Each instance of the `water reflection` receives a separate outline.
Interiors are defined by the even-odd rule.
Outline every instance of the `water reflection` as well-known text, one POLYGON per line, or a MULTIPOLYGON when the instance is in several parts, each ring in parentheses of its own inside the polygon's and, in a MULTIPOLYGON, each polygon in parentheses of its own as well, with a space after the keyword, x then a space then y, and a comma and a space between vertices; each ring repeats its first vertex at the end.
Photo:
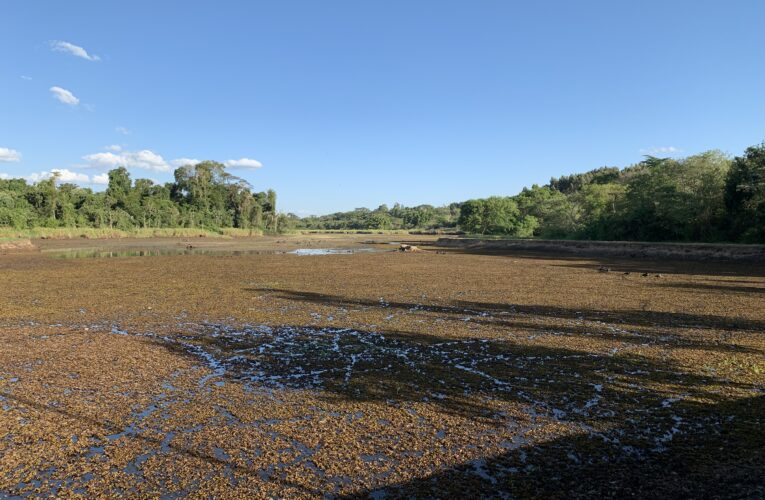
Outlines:
POLYGON ((345 248, 341 249, 331 248, 321 248, 299 249, 293 250, 287 253, 298 255, 305 256, 331 255, 340 254, 348 254, 379 251, 379 250, 363 247, 365 248, 345 248))
POLYGON ((355 248, 301 248, 289 251, 279 250, 238 250, 214 248, 165 247, 157 248, 123 248, 119 249, 101 247, 97 248, 67 249, 46 250, 44 253, 54 258, 73 259, 131 257, 141 257, 179 255, 204 255, 227 256, 290 254, 301 256, 348 255, 356 253, 367 253, 380 251, 377 249, 365 247, 355 248))

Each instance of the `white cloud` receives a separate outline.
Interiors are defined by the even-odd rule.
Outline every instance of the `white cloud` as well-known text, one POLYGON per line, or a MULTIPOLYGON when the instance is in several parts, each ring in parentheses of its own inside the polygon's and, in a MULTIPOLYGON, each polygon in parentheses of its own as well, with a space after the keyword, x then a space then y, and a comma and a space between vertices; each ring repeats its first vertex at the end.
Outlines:
POLYGON ((652 155, 663 154, 673 154, 680 153, 684 150, 671 146, 664 146, 662 147, 653 147, 641 149, 640 152, 642 154, 652 155))
POLYGON ((21 75, 21 79, 28 81, 31 81, 32 79, 32 77, 24 75, 21 75))
POLYGON ((117 126, 116 128, 115 126, 115 131, 121 134, 125 135, 129 135, 130 133, 130 131, 125 127, 121 126, 117 126))
POLYGON ((109 178, 107 173, 102 173, 104 174, 98 174, 93 176, 92 179, 92 183, 95 184, 107 185, 109 181, 109 178))
POLYGON ((224 162, 225 166, 233 168, 249 168, 254 169, 262 167, 262 164, 258 161, 253 159, 245 158, 241 158, 237 160, 228 160, 224 162))
POLYGON ((21 153, 15 150, 8 148, 0 147, 0 162, 17 162, 21 160, 21 153))
POLYGON ((65 183, 73 182, 78 183, 90 183, 90 179, 88 175, 71 171, 67 169, 51 169, 51 171, 45 171, 38 173, 32 173, 25 177, 29 182, 36 182, 51 178, 54 174, 58 174, 58 181, 65 183))
POLYGON ((71 92, 58 86, 54 86, 49 89, 55 98, 61 102, 68 105, 75 106, 79 104, 79 99, 75 96, 71 92))
POLYGON ((143 150, 139 151, 121 151, 117 153, 111 152, 103 152, 91 154, 83 156, 83 159, 87 161, 91 167, 112 168, 123 166, 127 168, 136 168, 164 172, 170 171, 173 168, 166 162, 162 156, 149 150, 143 150))
POLYGON ((179 159, 174 159, 170 161, 170 164, 176 167, 179 167, 187 165, 195 165, 201 162, 202 161, 197 159, 191 158, 177 158, 179 159))
POLYGON ((65 41, 51 41, 51 47, 53 51, 66 53, 91 61, 99 61, 100 57, 96 55, 88 53, 84 48, 65 41))
MULTIPOLYGON (((182 157, 167 161, 159 154, 147 149, 136 151, 128 151, 117 145, 111 145, 104 148, 108 151, 89 154, 82 157, 88 164, 90 168, 106 168, 111 169, 122 166, 129 169, 135 168, 160 172, 167 172, 181 166, 198 164, 202 161, 196 158, 182 157)), ((258 169, 263 165, 255 159, 242 158, 238 160, 229 160, 223 163, 226 167, 258 169)))
POLYGON ((0 173, 0 179, 10 179, 19 178, 24 179, 31 183, 35 183, 41 181, 51 178, 54 174, 58 174, 57 182, 62 183, 91 184, 104 185, 108 184, 108 174, 104 173, 95 175, 91 177, 86 174, 65 169, 52 169, 48 171, 37 172, 26 175, 10 175, 6 173, 0 173))

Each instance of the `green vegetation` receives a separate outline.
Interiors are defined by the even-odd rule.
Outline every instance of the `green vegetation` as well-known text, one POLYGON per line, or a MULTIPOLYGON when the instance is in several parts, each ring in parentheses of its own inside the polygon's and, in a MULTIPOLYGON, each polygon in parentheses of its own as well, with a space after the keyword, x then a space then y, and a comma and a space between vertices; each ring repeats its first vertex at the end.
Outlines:
POLYGON ((605 240, 765 242, 765 143, 748 148, 742 156, 731 159, 717 150, 678 159, 647 157, 643 162, 626 168, 606 167, 553 179, 546 185, 525 188, 515 196, 475 199, 440 207, 425 205, 411 207, 382 205, 374 210, 363 208, 322 216, 298 217, 293 214, 277 214, 275 191, 254 193, 247 182, 226 172, 222 164, 209 161, 176 169, 173 183, 158 185, 147 179, 131 180, 126 168, 110 170, 108 187, 102 194, 71 184, 59 184, 56 177, 30 185, 23 179, 0 180, 0 236, 19 237, 78 235, 145 235, 149 236, 184 235, 183 229, 219 234, 241 235, 292 230, 315 231, 374 231, 459 230, 472 234, 528 238, 605 240))
POLYGON ((4 239, 12 240, 17 239, 39 238, 44 239, 61 239, 82 238, 93 239, 98 238, 102 239, 121 238, 193 237, 207 237, 224 238, 249 236, 262 234, 262 231, 254 229, 220 228, 215 230, 199 228, 137 228, 126 230, 104 228, 74 227, 47 228, 41 227, 24 229, 20 228, 0 227, 0 242, 4 239))
POLYGON ((533 186, 512 197, 471 200, 462 204, 462 212, 457 224, 469 233, 562 239, 664 241, 708 241, 765 242, 765 144, 748 148, 743 156, 731 160, 719 151, 711 151, 680 159, 648 157, 639 164, 622 169, 606 167, 579 174, 553 179, 545 186, 533 186))
POLYGON ((525 188, 516 196, 476 199, 441 207, 426 205, 410 208, 395 205, 391 210, 384 205, 373 211, 362 208, 349 212, 300 219, 292 222, 296 227, 304 229, 458 229, 471 234, 527 238, 604 240, 738 242, 748 243, 765 242, 765 143, 747 149, 743 156, 730 159, 720 151, 711 151, 680 159, 648 157, 641 163, 626 168, 604 167, 584 173, 554 178, 546 185, 525 188))
POLYGON ((0 180, 0 234, 7 236, 30 236, 59 237, 66 235, 77 235, 109 237, 127 235, 166 236, 183 236, 214 233, 221 234, 250 234, 264 231, 277 232, 283 229, 283 222, 276 210, 276 193, 272 191, 254 193, 247 182, 226 172, 222 163, 207 161, 178 168, 174 174, 175 182, 158 185, 147 179, 138 179, 133 182, 127 170, 122 167, 110 171, 108 187, 102 194, 66 182, 59 185, 56 176, 29 186, 24 179, 0 180))
POLYGON ((421 205, 414 207, 405 207, 397 203, 391 208, 384 204, 373 210, 365 208, 360 208, 347 212, 342 212, 321 216, 311 216, 293 220, 293 225, 299 229, 316 230, 402 230, 440 228, 455 228, 460 211, 458 202, 442 207, 434 207, 430 205, 421 205))

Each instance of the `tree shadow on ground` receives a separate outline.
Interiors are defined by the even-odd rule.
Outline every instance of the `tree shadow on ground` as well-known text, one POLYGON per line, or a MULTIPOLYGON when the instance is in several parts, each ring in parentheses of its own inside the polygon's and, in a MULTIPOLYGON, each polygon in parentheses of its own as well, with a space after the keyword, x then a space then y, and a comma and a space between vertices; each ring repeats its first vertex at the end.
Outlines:
POLYGON ((572 422, 609 424, 621 422, 627 414, 640 408, 661 408, 667 398, 677 394, 716 401, 725 399, 708 388, 724 385, 733 389, 750 390, 750 384, 740 384, 713 376, 688 373, 668 362, 629 353, 610 354, 470 337, 459 338, 392 330, 370 331, 302 325, 286 325, 265 330, 208 326, 196 332, 183 332, 179 342, 160 344, 178 354, 199 358, 199 349, 213 357, 229 378, 239 381, 305 389, 319 389, 330 396, 356 402, 428 402, 447 412, 469 418, 495 418, 489 399, 533 406, 540 412, 572 422))
MULTIPOLYGON (((194 332, 183 331, 180 342, 163 345, 177 354, 200 358, 190 344, 211 355, 224 370, 223 377, 242 383, 315 391, 328 401, 385 404, 398 408, 422 402, 441 412, 472 420, 503 425, 519 417, 517 413, 504 413, 509 407, 526 413, 522 420, 578 429, 577 433, 509 445, 509 452, 469 462, 408 482, 382 488, 392 497, 452 497, 460 495, 498 496, 500 492, 520 497, 610 497, 623 495, 685 498, 703 496, 704 487, 721 494, 727 491, 746 493, 762 485, 762 478, 750 474, 763 471, 763 396, 736 400, 724 391, 754 395, 763 388, 753 384, 735 383, 723 377, 690 373, 666 361, 627 353, 612 356, 573 349, 523 345, 503 340, 446 337, 402 331, 369 331, 296 325, 263 329, 209 325, 194 332)), ((379 495, 379 491, 371 490, 354 496, 379 495)))
MULTIPOLYGON (((732 293, 755 294, 765 294, 765 286, 757 287, 759 286, 734 285, 717 285, 706 283, 664 283, 657 285, 661 287, 685 289, 699 291, 719 292, 732 293)), ((750 282, 751 285, 755 285, 756 283, 750 282)))
POLYGON ((529 498, 627 498, 683 499, 698 498, 765 498, 765 395, 711 404, 684 403, 685 425, 694 428, 693 432, 677 435, 663 451, 651 451, 641 456, 618 456, 619 445, 586 435, 559 438, 548 442, 514 450, 480 461, 481 474, 476 474, 476 463, 467 463, 406 482, 351 495, 346 498, 380 498, 384 492, 386 498, 454 498, 459 496, 529 498))
POLYGON ((329 396, 357 402, 429 402, 443 411, 469 418, 495 418, 489 399, 536 406, 538 411, 554 416, 564 415, 568 421, 582 422, 594 419, 606 422, 623 418, 623 404, 633 405, 638 400, 647 407, 658 406, 674 394, 713 399, 720 397, 704 389, 709 385, 721 385, 748 391, 749 385, 683 372, 670 363, 660 363, 646 357, 627 353, 614 356, 562 348, 522 345, 513 342, 472 338, 459 339, 399 331, 371 331, 293 326, 273 328, 268 334, 241 329, 231 334, 201 330, 193 335, 183 334, 181 342, 156 341, 174 353, 200 359, 200 349, 215 359, 215 366, 224 368, 226 378, 241 382, 300 389, 319 389, 329 396), (602 401, 595 407, 592 400, 602 401))
POLYGON ((743 330, 765 332, 765 321, 742 318, 733 318, 724 316, 666 312, 646 310, 605 310, 581 308, 577 309, 538 305, 529 305, 506 303, 492 303, 456 300, 449 305, 431 305, 408 302, 386 301, 358 298, 351 299, 339 296, 312 292, 270 288, 245 288, 245 291, 274 294, 276 298, 317 304, 333 307, 381 307, 413 312, 418 310, 459 316, 462 320, 467 313, 475 316, 474 321, 490 322, 510 327, 519 326, 514 322, 517 317, 534 317, 569 320, 585 320, 653 328, 692 328, 717 329, 739 331, 743 330), (498 313, 504 314, 513 318, 508 320, 504 317, 488 317, 498 313))
POLYGON ((765 266, 760 262, 735 262, 728 260, 680 260, 671 258, 663 259, 656 257, 641 257, 637 252, 632 256, 618 257, 568 253, 516 250, 490 250, 443 248, 433 247, 446 254, 462 254, 566 262, 553 264, 563 267, 587 269, 591 269, 595 272, 601 266, 609 267, 613 272, 647 273, 654 274, 659 273, 688 275, 765 277, 765 266))
POLYGON ((562 259, 551 257, 546 257, 551 260, 569 260, 573 262, 562 264, 555 264, 564 267, 586 269, 592 269, 594 273, 602 266, 608 267, 611 272, 622 273, 629 273, 638 279, 642 273, 657 274, 670 274, 696 276, 741 277, 753 277, 760 278, 765 277, 765 268, 762 264, 721 262, 652 261, 642 261, 600 258, 587 259, 583 258, 569 259, 562 259), (582 262, 590 259, 592 263, 582 262))
POLYGON ((582 308, 574 309, 546 306, 530 305, 499 304, 465 301, 458 301, 461 306, 489 311, 493 309, 509 308, 509 311, 531 315, 567 319, 584 319, 626 325, 666 328, 694 328, 732 330, 738 331, 743 330, 765 332, 765 321, 752 319, 722 316, 646 310, 624 309, 606 310, 582 308))

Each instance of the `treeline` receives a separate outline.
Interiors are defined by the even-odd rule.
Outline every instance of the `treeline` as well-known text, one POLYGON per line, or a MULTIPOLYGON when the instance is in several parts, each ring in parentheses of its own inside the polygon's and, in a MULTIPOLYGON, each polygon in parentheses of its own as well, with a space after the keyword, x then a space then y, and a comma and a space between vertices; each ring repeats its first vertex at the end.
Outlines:
POLYGON ((547 185, 525 188, 516 196, 498 196, 435 207, 430 205, 363 208, 321 216, 299 218, 293 214, 279 215, 276 208, 276 195, 272 190, 255 193, 247 182, 226 172, 224 165, 210 161, 175 169, 174 181, 160 185, 144 178, 132 181, 126 168, 110 170, 108 188, 100 193, 52 178, 29 185, 24 179, 0 180, 0 225, 18 229, 40 227, 88 227, 127 230, 135 228, 239 228, 272 232, 294 229, 323 230, 459 230, 466 233, 531 238, 607 240, 730 242, 765 242, 765 142, 732 159, 717 150, 678 159, 647 157, 643 162, 624 168, 608 167, 552 179, 547 185))
POLYGON ((719 151, 711 151, 679 159, 648 157, 641 163, 626 168, 604 167, 584 173, 554 178, 546 185, 525 188, 516 196, 500 196, 470 200, 441 207, 426 205, 408 208, 397 204, 391 209, 383 205, 374 210, 364 208, 318 217, 307 217, 293 222, 301 229, 458 229, 466 233, 530 238, 608 240, 711 242, 765 242, 765 144, 748 148, 742 156, 731 159, 719 151))
POLYGON ((126 230, 137 228, 175 228, 184 227, 213 229, 226 228, 239 228, 278 232, 283 222, 276 211, 276 195, 275 191, 254 192, 247 182, 226 172, 224 165, 210 160, 196 164, 180 167, 174 171, 174 182, 159 185, 148 179, 138 179, 133 182, 126 168, 120 167, 110 171, 108 186, 104 192, 97 192, 69 183, 59 183, 56 176, 30 185, 23 179, 0 180, 0 225, 19 229, 39 227, 87 227, 126 230))
POLYGON ((720 241, 743 242, 765 242, 765 144, 748 148, 743 155, 732 160, 717 150, 679 159, 648 157, 639 164, 622 169, 606 167, 580 174, 554 178, 545 186, 533 186, 512 197, 495 197, 467 201, 462 204, 458 225, 465 231, 471 233, 564 239, 711 242, 720 241))
POLYGON ((300 229, 319 230, 402 230, 436 228, 455 228, 460 211, 458 202, 447 206, 435 207, 428 205, 421 205, 414 207, 405 207, 397 203, 391 208, 384 204, 373 210, 366 208, 358 208, 352 211, 335 213, 327 215, 305 217, 294 222, 295 226, 300 229))

